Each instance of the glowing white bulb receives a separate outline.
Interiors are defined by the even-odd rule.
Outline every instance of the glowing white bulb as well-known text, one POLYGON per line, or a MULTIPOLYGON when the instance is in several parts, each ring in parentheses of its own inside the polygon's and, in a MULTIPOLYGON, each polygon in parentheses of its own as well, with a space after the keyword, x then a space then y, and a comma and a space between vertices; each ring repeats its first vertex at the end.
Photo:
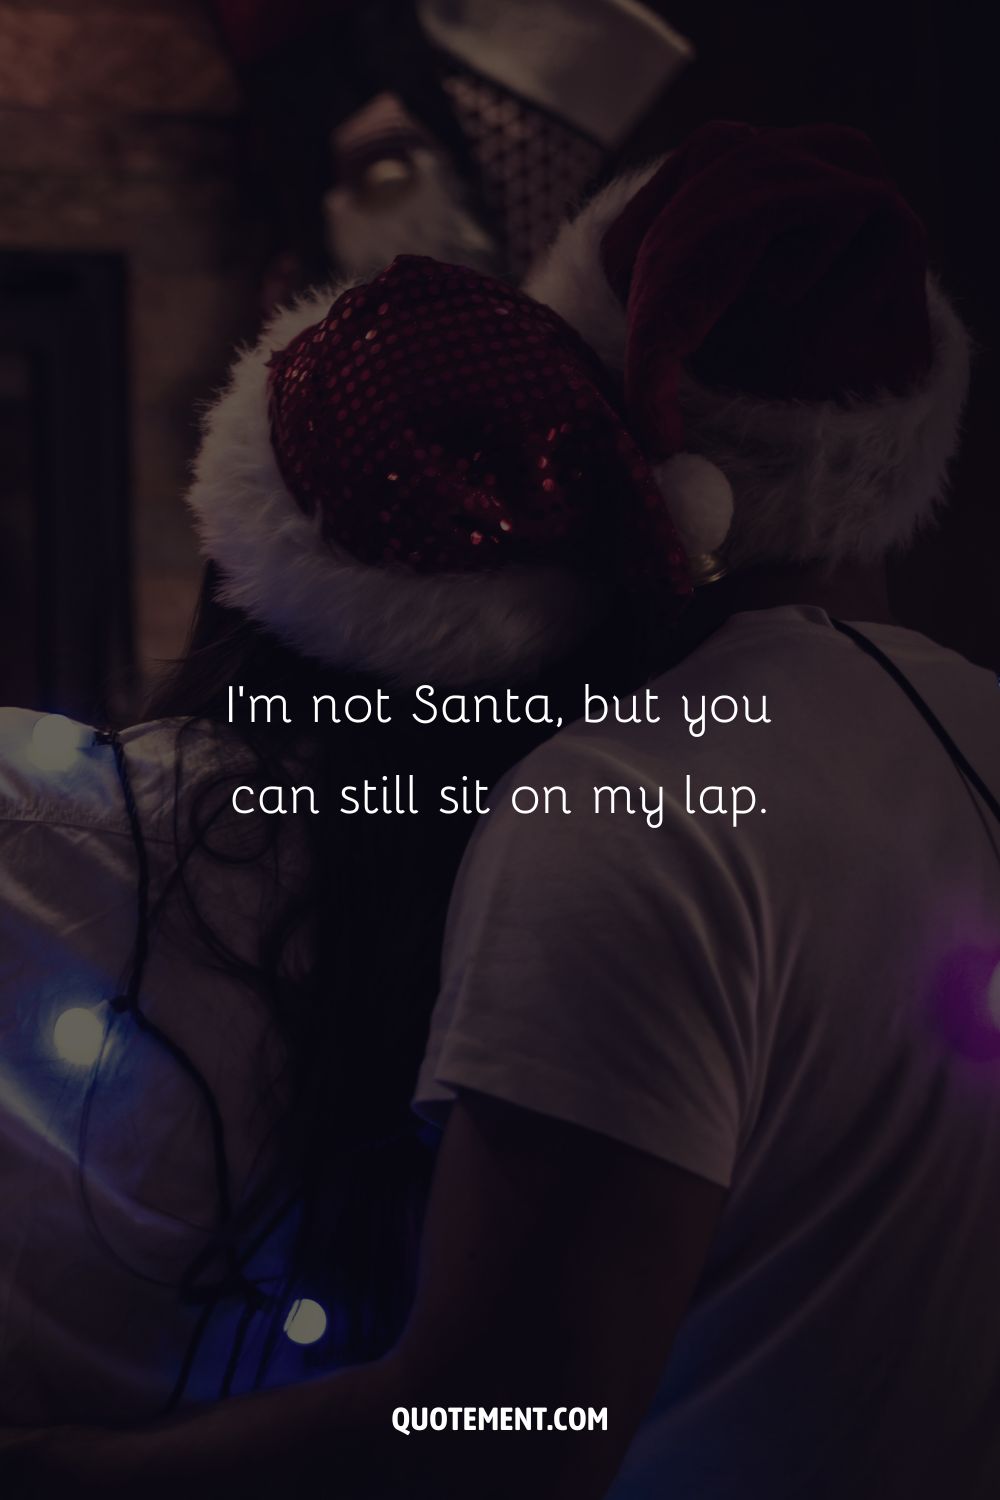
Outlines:
POLYGON ((105 1027, 101 1015, 95 1010, 82 1007, 71 1007, 60 1014, 55 1023, 53 1031, 53 1042, 56 1052, 63 1061, 78 1066, 91 1067, 100 1056, 104 1041, 105 1027))
POLYGON ((48 771, 61 771, 69 769, 83 745, 86 730, 63 715, 49 714, 39 718, 33 729, 27 754, 32 762, 40 769, 48 771))
POLYGON ((320 1304, 310 1299, 301 1299, 293 1303, 284 1324, 284 1332, 292 1342, 301 1345, 308 1345, 318 1342, 326 1332, 327 1324, 327 1314, 320 1304))
POLYGON ((988 985, 987 994, 987 1004, 990 1017, 995 1026, 1000 1030, 1000 962, 994 969, 988 985))

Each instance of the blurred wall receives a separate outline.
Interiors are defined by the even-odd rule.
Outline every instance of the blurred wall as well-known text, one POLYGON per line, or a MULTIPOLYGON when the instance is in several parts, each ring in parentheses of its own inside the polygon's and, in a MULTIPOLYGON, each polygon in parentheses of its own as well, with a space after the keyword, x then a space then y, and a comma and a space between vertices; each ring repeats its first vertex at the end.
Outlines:
POLYGON ((190 0, 0 0, 0 249, 108 251, 125 255, 127 266, 133 585, 137 657, 144 676, 156 661, 176 654, 183 642, 198 570, 193 537, 181 500, 195 434, 195 405, 221 380, 233 341, 253 330, 257 278, 252 208, 238 169, 237 87, 203 6, 190 0))

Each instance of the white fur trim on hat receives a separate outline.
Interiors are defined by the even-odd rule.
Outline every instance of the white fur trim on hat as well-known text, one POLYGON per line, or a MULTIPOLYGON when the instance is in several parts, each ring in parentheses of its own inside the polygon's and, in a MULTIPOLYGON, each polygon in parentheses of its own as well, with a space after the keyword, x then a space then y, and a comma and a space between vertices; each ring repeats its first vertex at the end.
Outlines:
POLYGON ((538 301, 550 306, 575 328, 608 368, 620 373, 624 370, 626 325, 624 308, 602 272, 601 247, 604 236, 635 194, 649 181, 663 162, 659 160, 613 180, 583 207, 580 213, 563 225, 552 245, 528 272, 522 288, 538 301))
POLYGON ((716 553, 725 541, 731 524, 734 510, 732 488, 725 474, 714 464, 697 453, 681 452, 654 467, 653 473, 681 543, 689 557, 716 553))
MULTIPOLYGON (((888 394, 865 400, 810 402, 765 399, 711 389, 682 373, 679 395, 686 449, 711 461, 726 476, 732 488, 734 512, 723 555, 729 568, 765 561, 874 561, 910 543, 945 497, 947 465, 958 444, 961 413, 969 378, 970 344, 967 332, 942 290, 928 278, 928 296, 934 351, 933 367, 919 388, 903 396, 888 394)), ((625 368, 626 313, 607 281, 601 263, 601 240, 628 202, 660 166, 657 162, 608 185, 566 226, 525 280, 525 290, 570 322, 612 371, 625 368)), ((679 527, 693 523, 689 512, 673 518, 679 527)))
POLYGON ((366 672, 407 688, 423 682, 453 686, 530 679, 541 667, 565 654, 581 637, 595 614, 594 586, 571 573, 552 568, 512 568, 494 573, 420 575, 403 568, 367 566, 322 539, 317 521, 306 516, 284 486, 270 441, 266 367, 269 356, 326 315, 342 288, 316 291, 273 320, 254 349, 243 352, 234 366, 228 387, 207 413, 189 501, 204 553, 216 563, 223 579, 222 600, 241 609, 301 653, 343 670, 366 672))

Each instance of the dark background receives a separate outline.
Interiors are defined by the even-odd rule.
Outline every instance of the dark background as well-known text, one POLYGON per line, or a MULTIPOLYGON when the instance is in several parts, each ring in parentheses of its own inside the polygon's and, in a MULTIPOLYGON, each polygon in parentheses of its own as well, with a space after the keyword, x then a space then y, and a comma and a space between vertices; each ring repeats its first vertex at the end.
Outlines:
POLYGON ((895 605, 903 619, 984 664, 1000 669, 1000 509, 987 446, 996 428, 1000 404, 996 336, 998 326, 992 198, 998 165, 994 61, 985 8, 915 0, 911 3, 768 4, 751 5, 700 3, 688 0, 666 6, 656 0, 653 7, 697 42, 704 61, 680 78, 656 114, 629 145, 629 151, 645 156, 663 138, 713 117, 726 116, 773 124, 828 120, 859 126, 877 142, 892 172, 927 224, 932 264, 974 335, 978 350, 962 452, 953 476, 953 502, 942 522, 893 573, 895 605))
MULTIPOLYGON (((0 699, 96 717, 131 712, 159 662, 180 650, 199 570, 181 497, 196 436, 196 406, 222 378, 233 342, 252 335, 273 300, 332 270, 321 210, 323 195, 344 173, 330 134, 375 95, 390 92, 438 145, 515 270, 519 252, 504 227, 504 205, 484 180, 467 127, 442 80, 448 68, 427 44, 405 0, 0 0, 0 699)), ((779 124, 832 119, 868 130, 927 225, 933 265, 976 335, 978 354, 965 440, 945 521, 892 574, 900 617, 987 665, 1000 666, 1000 592, 994 583, 1000 528, 986 452, 998 396, 990 198, 995 169, 993 53, 986 14, 935 3, 748 4, 653 0, 651 6, 694 43, 698 56, 622 144, 608 153, 581 139, 573 162, 595 182, 621 165, 660 153, 693 126, 718 116, 779 124)), ((555 121, 538 120, 549 149, 575 147, 555 121)))

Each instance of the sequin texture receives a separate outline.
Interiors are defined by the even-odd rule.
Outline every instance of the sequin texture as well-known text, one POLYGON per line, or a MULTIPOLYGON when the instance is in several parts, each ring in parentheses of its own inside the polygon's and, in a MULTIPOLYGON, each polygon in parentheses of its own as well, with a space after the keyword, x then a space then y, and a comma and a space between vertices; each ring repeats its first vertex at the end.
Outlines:
POLYGON ((501 281, 423 257, 401 256, 372 282, 343 292, 322 321, 306 330, 270 360, 269 389, 272 441, 283 480, 304 513, 316 518, 324 538, 362 562, 423 572, 494 570, 516 563, 557 562, 607 570, 611 549, 625 573, 667 581, 679 596, 688 592, 686 562, 650 469, 622 422, 606 374, 590 350, 558 315, 501 281))

